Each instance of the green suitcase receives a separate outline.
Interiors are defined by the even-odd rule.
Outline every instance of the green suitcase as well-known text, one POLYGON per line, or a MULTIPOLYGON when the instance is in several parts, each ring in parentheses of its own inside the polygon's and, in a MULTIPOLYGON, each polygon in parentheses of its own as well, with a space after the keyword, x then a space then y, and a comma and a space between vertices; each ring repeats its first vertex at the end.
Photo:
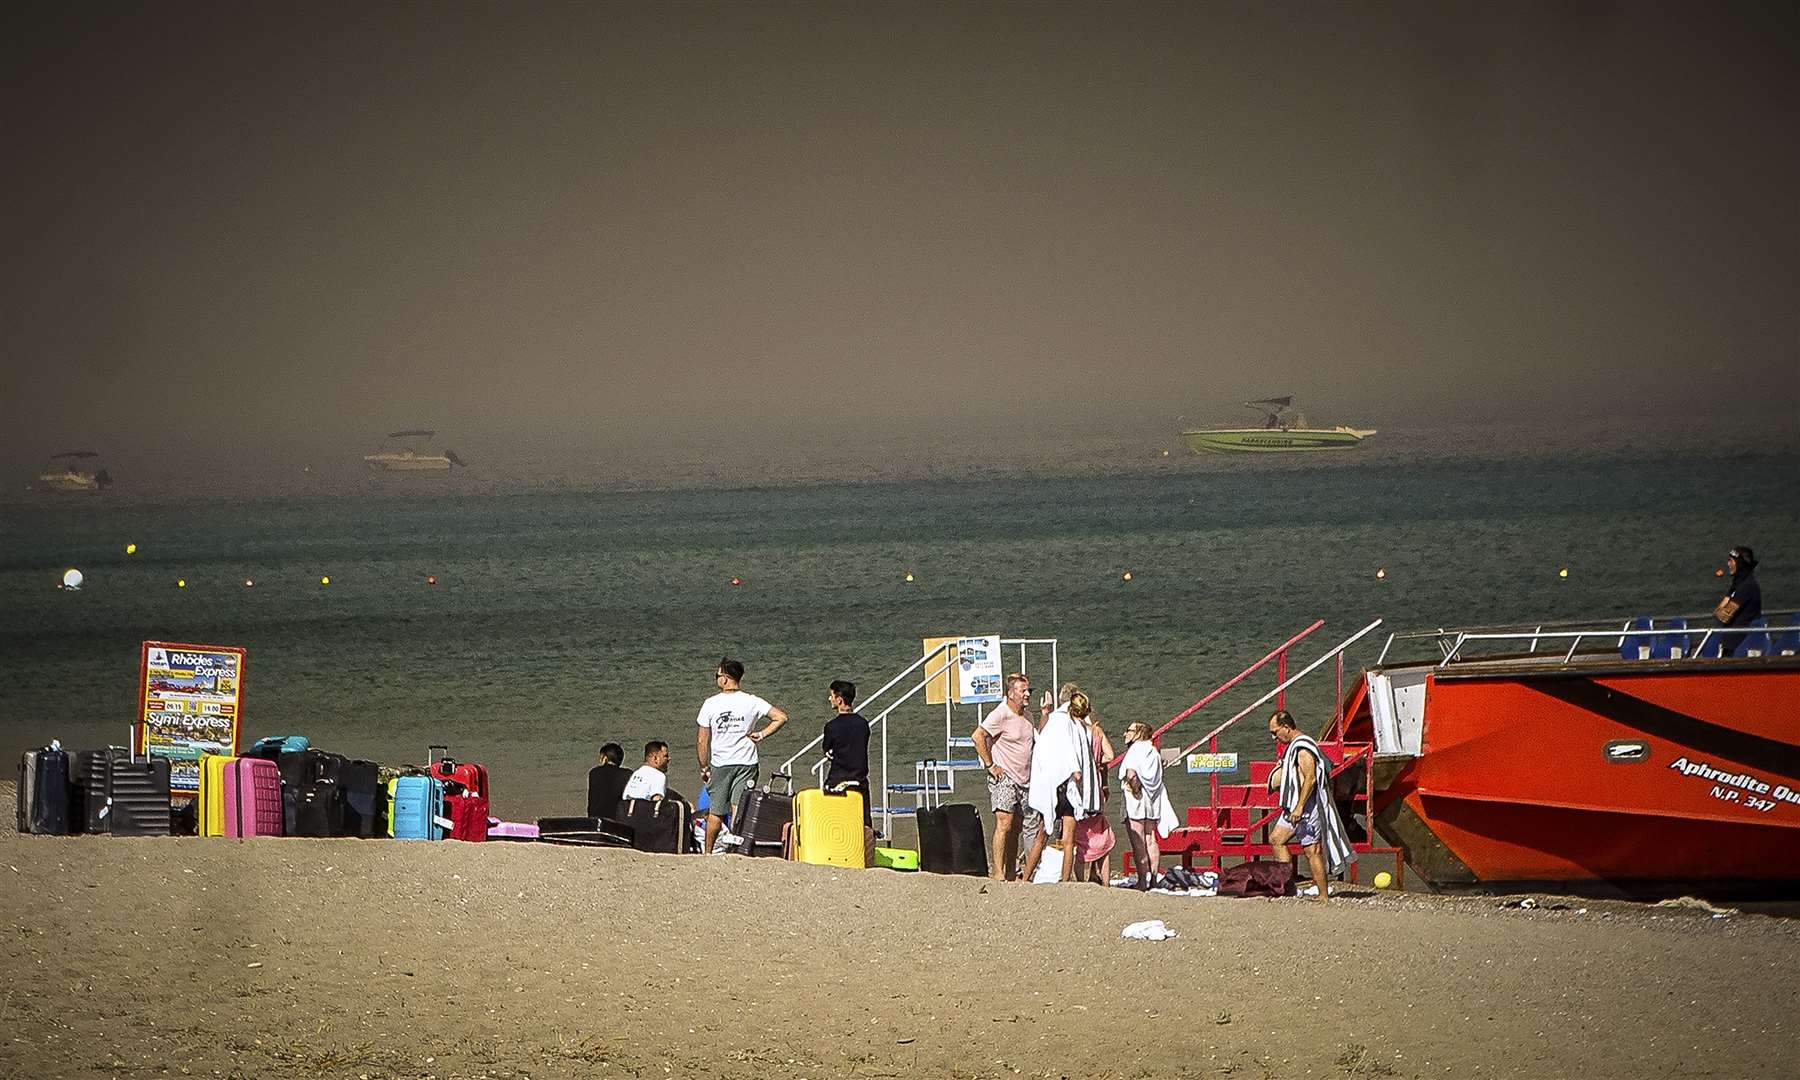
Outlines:
POLYGON ((916 850, 882 847, 874 848, 874 867, 902 871, 919 871, 919 854, 916 850))

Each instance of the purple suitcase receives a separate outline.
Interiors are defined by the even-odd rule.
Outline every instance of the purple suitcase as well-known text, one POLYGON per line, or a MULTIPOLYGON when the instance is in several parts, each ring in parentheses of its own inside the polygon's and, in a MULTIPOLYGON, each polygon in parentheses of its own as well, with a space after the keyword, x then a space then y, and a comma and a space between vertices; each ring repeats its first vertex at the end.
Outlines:
POLYGON ((280 770, 275 762, 265 759, 241 757, 227 765, 223 796, 224 800, 225 837, 283 836, 283 815, 280 770))

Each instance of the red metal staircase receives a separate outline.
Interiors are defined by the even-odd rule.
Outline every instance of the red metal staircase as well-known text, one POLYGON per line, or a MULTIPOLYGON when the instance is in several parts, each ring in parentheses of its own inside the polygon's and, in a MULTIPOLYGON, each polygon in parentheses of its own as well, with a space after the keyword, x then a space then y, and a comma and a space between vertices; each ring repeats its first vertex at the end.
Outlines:
MULTIPOLYGON (((1209 801, 1188 807, 1184 822, 1159 842, 1162 855, 1177 857, 1184 868, 1222 869, 1226 865, 1268 857, 1275 849, 1266 838, 1279 813, 1279 794, 1268 789, 1268 779, 1279 763, 1274 759, 1249 761, 1249 783, 1220 783, 1216 774, 1209 778, 1209 801)), ((1392 856, 1396 888, 1404 886, 1404 859, 1399 849, 1376 843, 1372 823, 1373 746, 1343 739, 1343 716, 1335 714, 1317 742, 1331 764, 1330 775, 1357 855, 1392 856), (1360 815, 1362 836, 1353 819, 1360 815)), ((1296 645, 1324 624, 1320 619, 1168 721, 1152 735, 1160 750, 1164 735, 1272 660, 1277 664, 1277 686, 1184 749, 1173 759, 1179 761, 1204 745, 1209 752, 1217 753, 1219 736, 1272 700, 1281 708, 1286 690, 1330 660, 1336 660, 1337 686, 1333 701, 1342 708, 1343 650, 1381 624, 1379 619, 1323 655, 1292 678, 1286 676, 1288 654, 1296 645)), ((1360 862, 1350 864, 1349 881, 1357 881, 1360 862)), ((1127 851, 1124 862, 1126 873, 1132 872, 1132 857, 1127 851)))

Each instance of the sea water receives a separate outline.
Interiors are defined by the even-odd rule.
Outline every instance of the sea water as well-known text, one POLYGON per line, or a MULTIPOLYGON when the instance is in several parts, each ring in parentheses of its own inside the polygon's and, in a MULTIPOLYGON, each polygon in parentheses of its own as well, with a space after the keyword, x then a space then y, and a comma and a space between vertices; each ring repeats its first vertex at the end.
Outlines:
MULTIPOLYGON (((1057 639, 1054 676, 1081 682, 1114 738, 1129 721, 1162 722, 1317 618, 1327 624, 1294 652, 1293 669, 1377 617, 1386 624, 1349 653, 1347 679, 1373 660, 1389 630, 1708 611, 1723 588, 1713 573, 1731 543, 1757 544, 1769 609, 1800 604, 1800 453, 1544 456, 1528 459, 1213 460, 1204 467, 1121 467, 1054 476, 1027 470, 918 479, 638 491, 461 491, 453 485, 392 485, 249 500, 46 498, 6 505, 0 526, 0 750, 9 756, 55 737, 76 748, 123 742, 136 711, 139 643, 151 639, 245 647, 244 737, 304 733, 318 746, 396 764, 421 762, 433 742, 491 766, 496 813, 515 818, 578 810, 598 745, 616 740, 634 766, 646 739, 673 746, 672 786, 696 791, 695 715, 723 655, 747 664, 746 687, 787 709, 793 722, 763 747, 765 773, 819 732, 829 681, 847 677, 869 692, 920 656, 922 638, 967 633, 1057 639), (79 592, 56 588, 68 566, 87 575, 79 592)), ((889 731, 890 781, 912 781, 914 760, 946 757, 944 709, 914 703, 895 711, 889 731)), ((1273 664, 1171 734, 1194 738, 1274 685, 1273 664)), ((1335 671, 1329 664, 1288 702, 1309 729, 1329 719, 1335 671)), ((1224 737, 1221 749, 1267 753, 1264 709, 1224 737)), ((1053 686, 1050 650, 1037 646, 1004 664, 1025 667, 1039 690, 1053 686)), ((964 774, 956 797, 982 802, 979 776, 964 774)), ((1203 778, 1176 775, 1177 800, 1196 796, 1203 778)), ((977 713, 964 706, 950 722, 966 735, 977 713)))

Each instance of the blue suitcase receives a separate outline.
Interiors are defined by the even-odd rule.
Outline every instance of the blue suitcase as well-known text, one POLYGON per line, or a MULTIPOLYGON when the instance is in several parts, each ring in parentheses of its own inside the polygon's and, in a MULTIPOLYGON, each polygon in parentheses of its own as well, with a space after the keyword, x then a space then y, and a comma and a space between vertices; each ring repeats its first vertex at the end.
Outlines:
POLYGON ((449 823, 446 814, 443 783, 436 778, 424 776, 402 776, 393 781, 393 794, 390 817, 390 834, 396 839, 416 839, 439 840, 444 838, 449 823))

